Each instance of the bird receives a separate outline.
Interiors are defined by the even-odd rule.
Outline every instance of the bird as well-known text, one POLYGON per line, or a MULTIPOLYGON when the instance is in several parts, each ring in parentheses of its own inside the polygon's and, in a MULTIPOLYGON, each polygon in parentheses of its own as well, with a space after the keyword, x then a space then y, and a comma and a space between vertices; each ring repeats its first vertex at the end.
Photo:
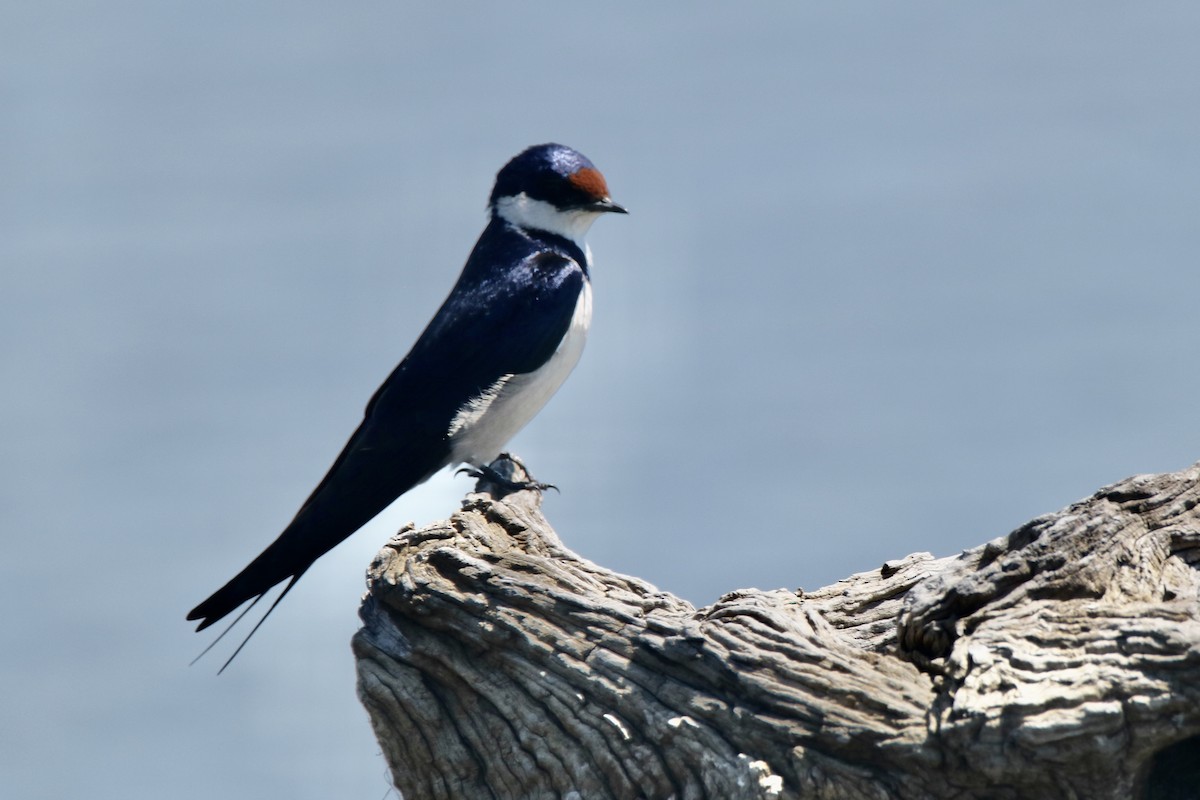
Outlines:
POLYGON ((592 255, 584 236, 600 215, 629 212, 611 199, 605 177, 585 155, 563 144, 547 143, 525 149, 500 168, 489 198, 487 223, 448 296, 409 351, 369 400, 361 422, 328 471, 279 536, 236 575, 186 615, 202 631, 253 600, 203 652, 207 652, 272 589, 287 580, 284 589, 222 667, 223 671, 313 563, 380 513, 395 500, 445 467, 465 464, 470 475, 495 477, 489 466, 509 440, 531 420, 567 378, 581 356, 592 313, 590 274, 592 255))

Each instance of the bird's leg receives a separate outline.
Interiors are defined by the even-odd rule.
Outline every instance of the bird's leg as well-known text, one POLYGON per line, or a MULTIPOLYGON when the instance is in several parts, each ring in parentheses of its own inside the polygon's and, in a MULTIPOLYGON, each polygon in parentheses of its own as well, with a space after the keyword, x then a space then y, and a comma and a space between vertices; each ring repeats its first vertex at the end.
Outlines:
POLYGON ((489 483, 506 491, 506 493, 530 489, 541 492, 550 489, 559 490, 555 485, 534 480, 529 474, 523 463, 516 457, 508 453, 501 453, 494 461, 487 465, 476 467, 470 466, 459 469, 455 474, 465 474, 481 482, 489 483))

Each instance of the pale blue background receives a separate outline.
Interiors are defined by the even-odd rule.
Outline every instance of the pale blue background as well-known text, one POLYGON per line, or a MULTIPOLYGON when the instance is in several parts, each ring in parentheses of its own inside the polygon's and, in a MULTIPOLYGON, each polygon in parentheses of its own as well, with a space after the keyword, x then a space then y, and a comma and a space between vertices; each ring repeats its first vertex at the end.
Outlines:
POLYGON ((954 554, 1132 473, 1179 469, 1200 458, 1196 365, 1200 178, 1200 11, 1195 3, 493 4, 162 2, 5 3, 0 9, 0 523, 6 552, 0 563, 0 795, 15 798, 385 798, 388 776, 355 693, 349 648, 365 565, 399 523, 447 517, 470 482, 440 476, 316 566, 226 675, 213 676, 225 650, 188 669, 203 644, 183 615, 274 538, 335 456, 371 395, 444 297, 480 229, 494 171, 523 146, 552 139, 578 147, 598 164, 631 217, 602 219, 593 230, 595 317, 588 352, 563 391, 514 445, 540 477, 562 486, 545 504, 564 541, 585 555, 703 604, 736 587, 816 587, 914 551, 954 554))

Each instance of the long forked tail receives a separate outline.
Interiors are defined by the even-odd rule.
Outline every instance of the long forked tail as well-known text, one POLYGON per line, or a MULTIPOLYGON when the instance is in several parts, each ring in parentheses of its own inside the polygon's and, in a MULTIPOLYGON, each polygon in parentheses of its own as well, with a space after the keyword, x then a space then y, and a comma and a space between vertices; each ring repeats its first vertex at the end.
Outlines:
MULTIPOLYGON (((220 675, 227 668, 296 583, 303 573, 291 577, 284 589, 220 668, 216 674, 220 675)), ((265 592, 254 597, 253 601, 235 617, 223 631, 190 662, 189 666, 194 664, 220 642, 239 621, 265 596, 265 592)), ((201 630, 216 621, 221 617, 214 617, 202 623, 197 630, 201 630)), ((194 610, 189 615, 188 619, 199 618, 191 616, 198 613, 194 610)))
POLYGON ((400 495, 429 476, 443 461, 431 459, 426 451, 433 450, 433 456, 442 460, 446 446, 438 438, 431 442, 416 436, 405 438, 402 450, 385 442, 386 446, 372 444, 372 429, 364 424, 351 439, 328 473, 284 531, 244 569, 187 615, 187 620, 200 620, 196 631, 201 631, 234 612, 247 601, 253 601, 231 622, 230 629, 275 586, 287 581, 285 588, 234 653, 235 657, 278 604, 313 563, 369 521, 400 495), (410 457, 416 451, 422 458, 410 457))
POLYGON ((312 561, 296 563, 294 559, 280 556, 290 550, 285 539, 283 544, 278 540, 227 583, 189 612, 187 620, 201 620, 196 631, 202 631, 230 614, 247 601, 251 601, 213 641, 193 661, 199 660, 221 640, 275 586, 284 581, 288 581, 282 593, 277 597, 220 669, 218 674, 224 670, 240 652, 308 568, 312 561))

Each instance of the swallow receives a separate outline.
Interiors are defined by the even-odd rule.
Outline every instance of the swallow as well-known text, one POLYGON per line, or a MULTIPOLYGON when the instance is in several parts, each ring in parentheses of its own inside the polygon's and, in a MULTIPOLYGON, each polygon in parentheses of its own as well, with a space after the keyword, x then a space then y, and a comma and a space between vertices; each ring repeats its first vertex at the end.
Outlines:
POLYGON ((488 467, 509 440, 531 420, 567 378, 581 356, 592 314, 591 253, 584 237, 598 216, 628 211, 611 199, 604 175, 584 156, 571 148, 553 143, 529 147, 499 170, 488 204, 488 221, 451 292, 409 352, 369 400, 362 421, 329 470, 281 534, 257 558, 187 615, 202 631, 253 600, 227 627, 225 633, 273 588, 286 581, 286 587, 222 667, 223 671, 316 560, 345 540, 399 497, 445 467, 465 464, 473 475, 490 475, 488 467))

